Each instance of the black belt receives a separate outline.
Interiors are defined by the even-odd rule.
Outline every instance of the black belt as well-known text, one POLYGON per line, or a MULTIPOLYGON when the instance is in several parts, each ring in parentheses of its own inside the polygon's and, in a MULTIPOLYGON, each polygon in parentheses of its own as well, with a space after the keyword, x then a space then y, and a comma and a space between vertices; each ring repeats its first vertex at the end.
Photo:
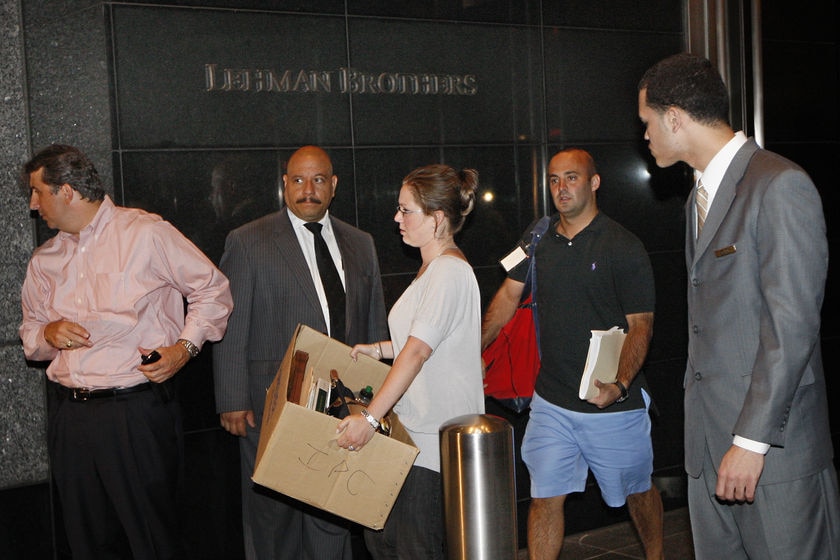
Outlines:
POLYGON ((98 389, 76 388, 71 388, 58 384, 57 385, 62 393, 66 395, 69 400, 73 402, 85 402, 93 399, 110 398, 128 394, 146 391, 152 388, 152 382, 146 382, 134 386, 122 388, 106 388, 98 389))

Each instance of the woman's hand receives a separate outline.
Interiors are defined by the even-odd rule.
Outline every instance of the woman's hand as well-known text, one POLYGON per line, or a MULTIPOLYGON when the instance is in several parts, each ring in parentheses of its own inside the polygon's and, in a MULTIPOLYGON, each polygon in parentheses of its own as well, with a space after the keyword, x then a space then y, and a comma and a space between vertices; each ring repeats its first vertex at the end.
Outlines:
POLYGON ((365 418, 362 414, 353 414, 344 418, 339 424, 337 428, 336 433, 340 434, 336 441, 338 445, 351 451, 358 451, 371 440, 375 432, 374 428, 365 418))
POLYGON ((372 344, 357 344, 351 349, 350 356, 355 361, 360 353, 380 361, 382 358, 382 354, 380 348, 380 343, 374 343, 372 344))

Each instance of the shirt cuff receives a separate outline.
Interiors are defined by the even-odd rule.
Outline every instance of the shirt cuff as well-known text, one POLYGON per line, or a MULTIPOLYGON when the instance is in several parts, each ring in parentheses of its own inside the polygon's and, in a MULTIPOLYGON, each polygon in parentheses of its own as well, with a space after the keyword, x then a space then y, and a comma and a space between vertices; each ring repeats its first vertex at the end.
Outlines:
POLYGON ((752 440, 736 435, 733 437, 733 444, 747 450, 764 455, 768 452, 771 446, 768 444, 752 440))

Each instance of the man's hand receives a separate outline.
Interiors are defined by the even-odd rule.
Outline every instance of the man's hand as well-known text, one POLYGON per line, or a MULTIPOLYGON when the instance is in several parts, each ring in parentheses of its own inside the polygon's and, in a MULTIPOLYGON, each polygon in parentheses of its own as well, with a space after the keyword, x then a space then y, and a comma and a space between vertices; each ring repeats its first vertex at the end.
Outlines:
POLYGON ((89 341, 90 333, 81 325, 74 322, 63 320, 59 320, 47 324, 44 329, 44 338, 47 343, 60 350, 73 350, 82 347, 89 347, 93 344, 89 341))
POLYGON ((599 380, 595 379, 594 384, 600 391, 592 398, 587 401, 601 409, 603 409, 613 404, 621 395, 621 390, 613 383, 603 383, 599 380))
POLYGON ((719 467, 717 483, 715 493, 719 500, 730 502, 744 502, 753 503, 755 496, 755 491, 764 466, 765 458, 763 454, 754 452, 737 446, 733 444, 723 458, 719 467))
POLYGON ((252 410, 243 410, 241 411, 236 411, 224 412, 220 414, 220 422, 223 428, 230 433, 236 436, 244 437, 247 433, 247 429, 246 425, 255 428, 256 426, 254 418, 254 414, 252 410))
MULTIPOLYGON (((160 359, 152 363, 138 366, 138 370, 146 376, 151 382, 158 383, 162 383, 176 374, 189 360, 191 356, 187 350, 179 343, 175 343, 174 345, 156 348, 161 357, 160 359)), ((141 359, 141 355, 146 355, 154 349, 138 348, 138 363, 141 359)))

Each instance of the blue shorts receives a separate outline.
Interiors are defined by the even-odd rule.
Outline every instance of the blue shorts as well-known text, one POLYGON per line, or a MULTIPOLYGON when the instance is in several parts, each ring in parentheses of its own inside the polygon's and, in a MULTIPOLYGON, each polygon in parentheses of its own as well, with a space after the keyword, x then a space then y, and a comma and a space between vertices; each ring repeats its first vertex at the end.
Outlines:
MULTIPOLYGON (((647 409, 610 413, 580 413, 567 410, 547 402, 535 393, 532 400, 530 416, 522 446, 522 457, 528 468, 531 480, 531 497, 546 498, 584 491, 587 478, 587 468, 591 470, 600 487, 604 501, 612 508, 624 505, 627 495, 645 492, 650 489, 653 466, 653 453, 650 432, 651 424, 647 409)), ((644 393, 645 402, 649 407, 649 396, 644 393)))

